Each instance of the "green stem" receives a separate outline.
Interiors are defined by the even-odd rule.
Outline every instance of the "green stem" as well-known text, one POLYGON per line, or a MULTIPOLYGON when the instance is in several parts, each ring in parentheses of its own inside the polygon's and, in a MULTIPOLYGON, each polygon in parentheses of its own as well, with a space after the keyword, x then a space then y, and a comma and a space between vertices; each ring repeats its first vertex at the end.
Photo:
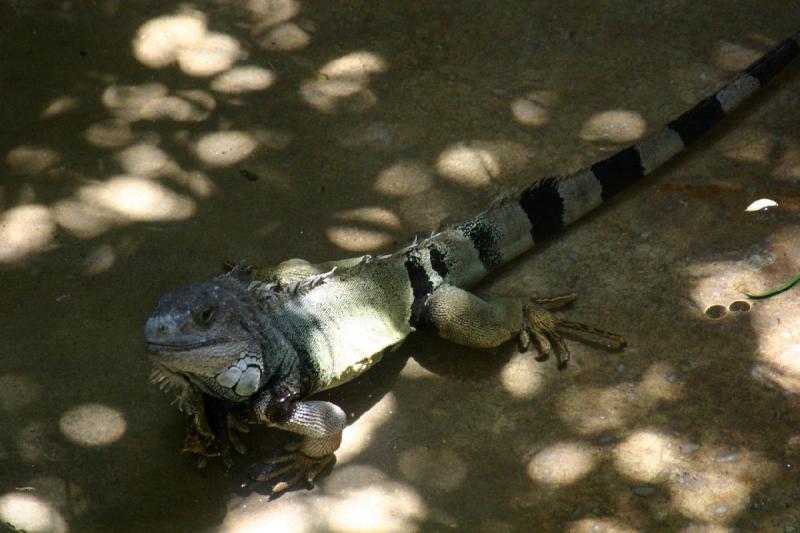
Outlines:
POLYGON ((781 293, 789 289, 800 281, 800 272, 790 280, 784 284, 765 293, 757 294, 753 294, 743 291, 746 296, 751 299, 763 299, 771 297, 781 293))

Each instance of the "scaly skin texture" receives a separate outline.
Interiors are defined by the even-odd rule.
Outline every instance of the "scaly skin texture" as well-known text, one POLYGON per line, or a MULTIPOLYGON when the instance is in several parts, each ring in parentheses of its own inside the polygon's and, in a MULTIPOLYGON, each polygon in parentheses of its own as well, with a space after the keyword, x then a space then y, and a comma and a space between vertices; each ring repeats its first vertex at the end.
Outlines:
POLYGON ((258 478, 272 482, 287 474, 290 479, 276 483, 273 490, 277 493, 303 480, 310 482, 333 460, 346 422, 345 412, 333 403, 306 399, 312 394, 346 383, 374 365, 384 352, 419 327, 428 326, 453 342, 486 349, 516 339, 524 349, 532 344, 544 358, 553 353, 562 369, 569 363, 569 352, 560 333, 575 330, 619 349, 625 345, 622 337, 550 314, 548 308, 570 302, 574 295, 536 300, 503 298, 483 299, 467 290, 487 274, 567 226, 646 175, 692 143, 800 54, 800 34, 796 34, 757 61, 736 79, 646 139, 574 175, 540 180, 521 192, 506 194, 477 217, 445 230, 392 254, 378 257, 365 256, 315 265, 295 258, 271 268, 253 269, 237 267, 216 279, 164 295, 144 328, 155 368, 154 380, 177 388, 178 404, 191 418, 185 449, 206 456, 225 455, 230 447, 238 448, 235 434, 247 423, 261 423, 301 435, 300 446, 289 455, 270 460, 272 467, 258 478), (222 403, 207 417, 206 397, 218 398, 222 403))

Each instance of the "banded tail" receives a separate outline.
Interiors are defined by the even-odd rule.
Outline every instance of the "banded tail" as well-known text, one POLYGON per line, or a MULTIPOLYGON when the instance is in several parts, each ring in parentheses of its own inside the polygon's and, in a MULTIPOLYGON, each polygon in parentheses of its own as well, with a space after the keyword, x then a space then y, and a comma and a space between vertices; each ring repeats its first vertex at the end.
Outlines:
POLYGON ((581 171, 569 176, 543 179, 530 186, 517 195, 504 197, 483 213, 458 226, 447 229, 404 251, 410 279, 428 292, 445 281, 465 288, 478 281, 489 271, 507 262, 585 215, 619 192, 643 178, 702 136, 734 109, 765 85, 800 54, 800 31, 758 59, 738 77, 650 136, 581 171))

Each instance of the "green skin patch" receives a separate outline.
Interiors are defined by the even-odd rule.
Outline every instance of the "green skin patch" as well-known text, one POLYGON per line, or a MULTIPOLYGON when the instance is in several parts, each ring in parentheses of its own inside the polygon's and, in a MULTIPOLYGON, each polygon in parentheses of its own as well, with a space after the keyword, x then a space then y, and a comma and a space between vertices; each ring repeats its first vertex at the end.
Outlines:
POLYGON ((796 275, 786 283, 767 292, 758 294, 753 294, 743 291, 743 295, 744 294, 750 299, 765 299, 779 294, 789 289, 799 282, 800 282, 800 273, 799 271, 797 275, 796 275))

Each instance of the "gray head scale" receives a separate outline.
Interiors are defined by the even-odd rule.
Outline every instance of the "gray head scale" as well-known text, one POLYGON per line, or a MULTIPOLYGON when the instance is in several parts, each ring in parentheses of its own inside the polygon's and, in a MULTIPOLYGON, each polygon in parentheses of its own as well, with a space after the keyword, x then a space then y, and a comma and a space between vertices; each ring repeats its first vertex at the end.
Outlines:
POLYGON ((223 276, 210 282, 194 284, 178 291, 168 293, 162 296, 155 310, 145 324, 145 335, 148 349, 155 366, 165 374, 182 376, 207 394, 234 401, 242 401, 254 394, 269 377, 269 369, 265 369, 264 343, 259 339, 258 328, 253 325, 253 301, 244 281, 232 276, 223 276))

